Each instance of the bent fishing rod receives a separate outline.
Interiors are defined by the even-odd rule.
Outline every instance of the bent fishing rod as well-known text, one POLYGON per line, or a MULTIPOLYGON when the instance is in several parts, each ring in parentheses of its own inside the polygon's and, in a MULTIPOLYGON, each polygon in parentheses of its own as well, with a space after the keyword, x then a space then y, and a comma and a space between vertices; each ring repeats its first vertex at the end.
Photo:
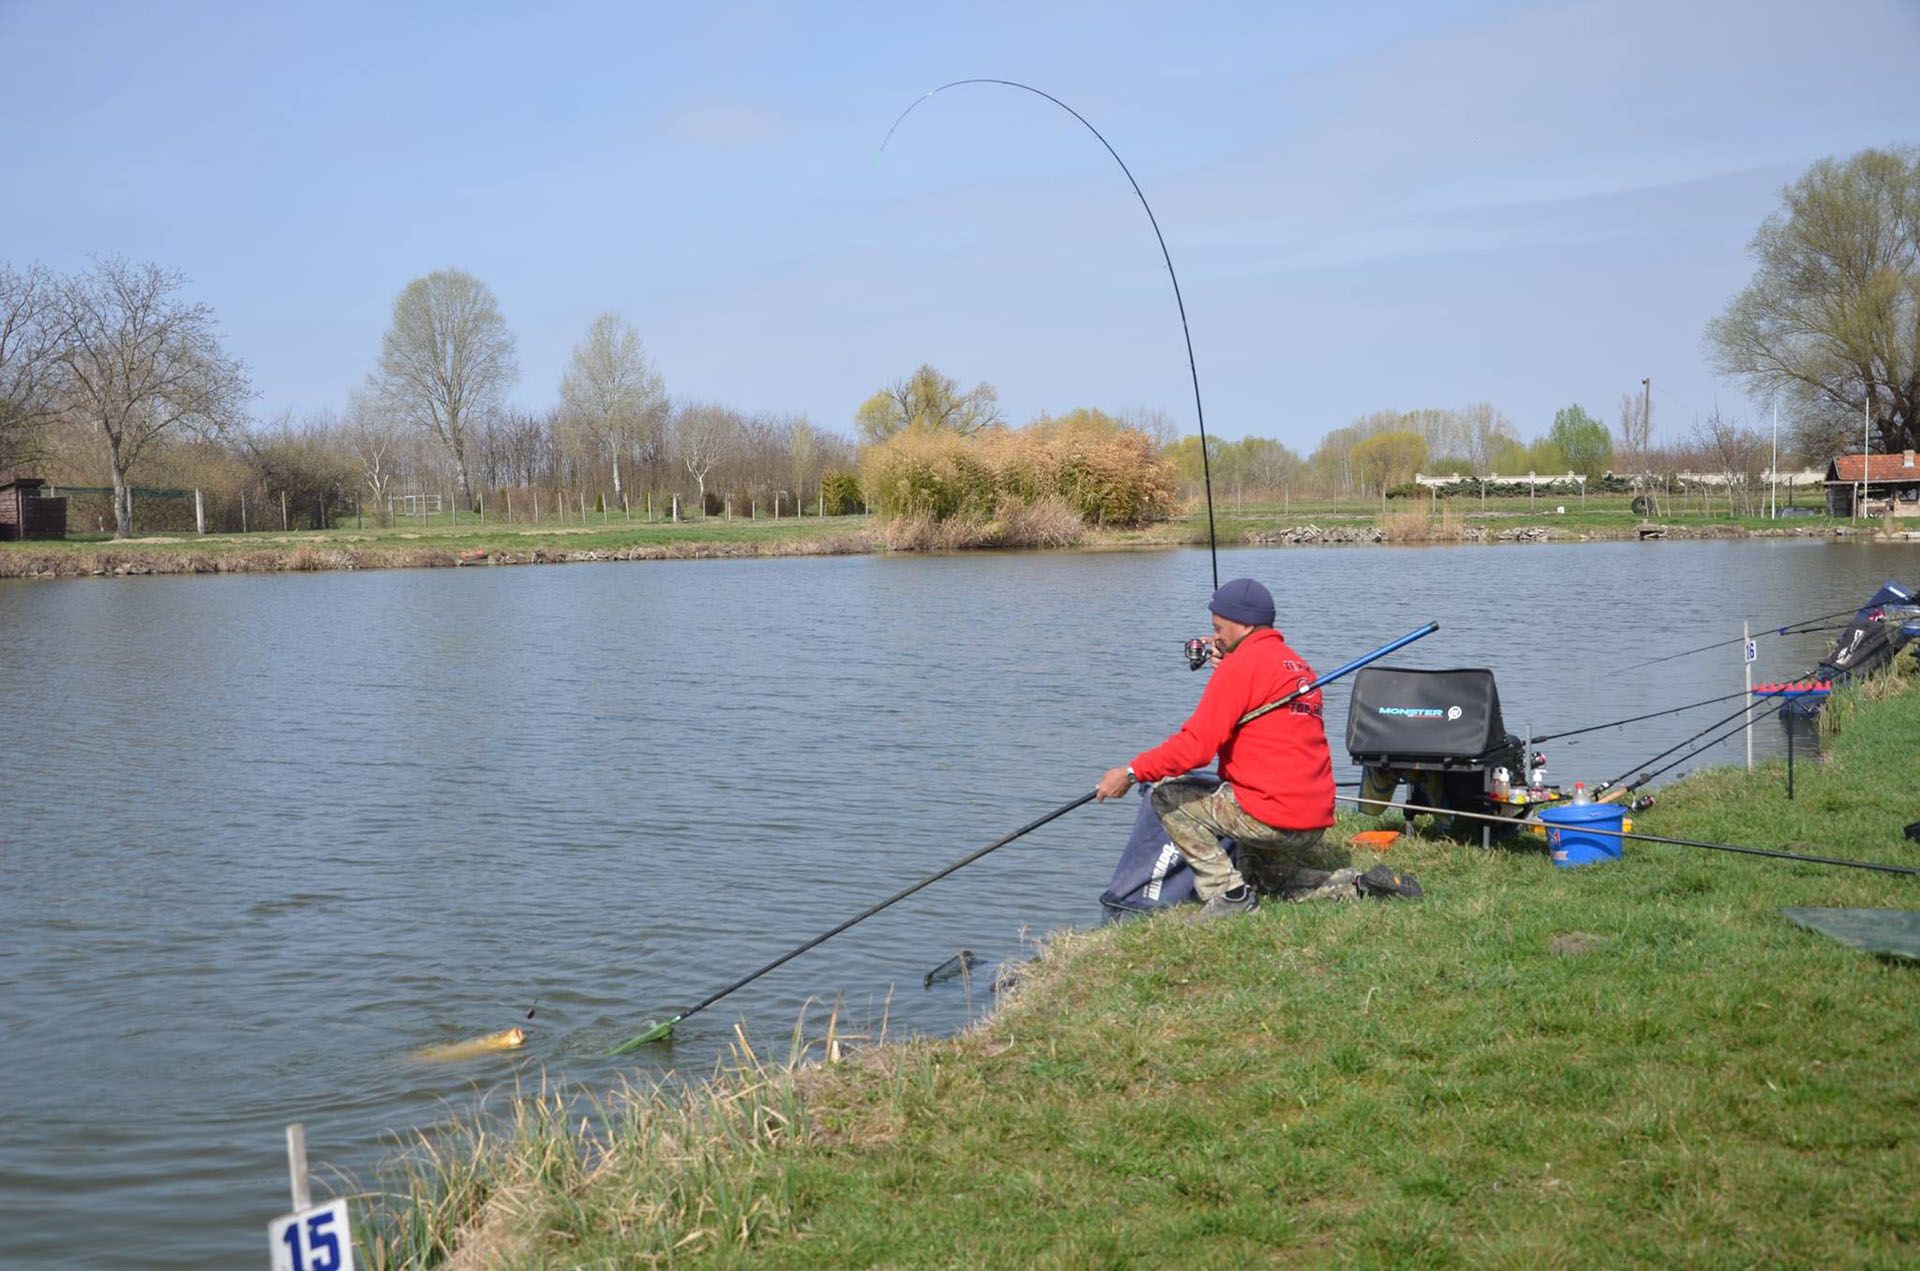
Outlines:
MULTIPOLYGON (((1583 823, 1576 826, 1559 827, 1603 836, 1740 854, 1909 876, 1920 877, 1920 868, 1887 863, 1791 852, 1613 829, 1583 823)), ((1353 795, 1335 794, 1336 800, 1372 807, 1392 807, 1408 812, 1419 812, 1466 818, 1514 827, 1536 824, 1551 827, 1552 823, 1523 821, 1510 817, 1398 801, 1366 799, 1353 795)))
MULTIPOLYGON (((1095 799, 1097 791, 1089 791, 875 904, 716 991, 700 1001, 650 1025, 608 1053, 611 1057, 669 1037, 677 1024, 870 917, 1095 799)), ((1288 705, 1316 690, 1439 630, 1438 622, 1431 622, 1292 690, 1280 698, 1242 716, 1241 724, 1288 705)))
POLYGON ((971 85, 998 85, 1022 90, 1040 97, 1067 112, 1094 136, 1122 171, 1146 214, 1160 249, 1172 286, 1181 323, 1196 410, 1208 517, 1209 545, 1213 589, 1218 590, 1220 584, 1217 556, 1217 542, 1210 472, 1210 460, 1201 395, 1187 314, 1180 286, 1170 253, 1154 212, 1134 175, 1102 133, 1087 118, 1058 98, 1029 84, 998 78, 965 78, 944 84, 928 92, 908 106, 896 119, 881 143, 878 153, 883 153, 894 132, 920 104, 949 89, 971 85))

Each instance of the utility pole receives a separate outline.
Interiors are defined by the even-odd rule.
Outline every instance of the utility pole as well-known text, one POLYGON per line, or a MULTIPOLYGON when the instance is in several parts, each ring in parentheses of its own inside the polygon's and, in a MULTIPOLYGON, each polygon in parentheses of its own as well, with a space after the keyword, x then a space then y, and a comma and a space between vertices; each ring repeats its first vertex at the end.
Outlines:
MULTIPOLYGON (((1643 416, 1642 420, 1643 448, 1651 445, 1651 424, 1650 377, 1643 377, 1643 416)), ((1657 507, 1653 503, 1651 485, 1649 485, 1649 505, 1655 517, 1659 515, 1657 507)), ((1645 467, 1644 454, 1641 459, 1641 466, 1645 467)))
POLYGON ((1868 466, 1871 452, 1870 428, 1872 391, 1869 383, 1864 394, 1863 407, 1863 428, 1862 477, 1859 495, 1855 507, 1856 518, 1864 515, 1864 505, 1867 489, 1868 466))
POLYGON ((1769 475, 1770 497, 1770 519, 1777 519, 1777 466, 1778 450, 1777 446, 1778 424, 1777 400, 1773 403, 1772 444, 1772 456, 1769 475))

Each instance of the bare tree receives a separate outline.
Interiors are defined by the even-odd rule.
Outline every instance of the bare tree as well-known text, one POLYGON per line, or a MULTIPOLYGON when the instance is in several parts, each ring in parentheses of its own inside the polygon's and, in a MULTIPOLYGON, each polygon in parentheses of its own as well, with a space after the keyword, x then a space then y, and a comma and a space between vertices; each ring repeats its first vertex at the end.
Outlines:
POLYGON ((1180 428, 1167 411, 1158 407, 1137 407, 1124 410, 1117 416, 1122 424, 1140 431, 1153 442, 1156 450, 1165 450, 1177 443, 1181 438, 1180 428))
POLYGON ((383 405, 400 421, 437 439, 451 457, 461 498, 471 507, 473 496, 467 454, 471 432, 519 377, 513 341, 492 292, 479 278, 455 268, 436 271, 409 283, 395 300, 391 326, 383 337, 380 359, 369 383, 383 405))
POLYGON ((66 409, 98 431, 108 446, 117 538, 133 533, 128 473, 154 441, 178 430, 220 435, 237 423, 251 391, 242 365, 220 348, 211 307, 175 299, 186 280, 181 274, 150 263, 137 265, 109 257, 88 273, 65 281, 59 288, 59 349, 56 358, 66 409))
POLYGON ((585 428, 596 446, 611 462, 613 488, 616 499, 622 494, 621 457, 632 454, 656 434, 667 405, 662 379, 647 358, 637 330, 609 311, 595 318, 586 336, 573 350, 571 363, 560 383, 562 410, 570 420, 585 428))
POLYGON ((350 395, 347 414, 342 433, 359 469, 361 484, 371 498, 379 525, 389 525, 391 518, 387 498, 392 493, 397 473, 401 446, 399 429, 371 395, 362 391, 350 395))
POLYGON ((53 385, 56 369, 58 316, 56 279, 38 265, 21 272, 0 261, 0 470, 34 459, 43 430, 57 413, 53 385))
POLYGON ((806 487, 812 479, 820 457, 816 431, 804 416, 793 420, 788 429, 786 441, 790 463, 796 509, 804 503, 806 487))
POLYGON ((1511 422, 1492 403, 1475 403, 1464 408, 1459 414, 1465 425, 1465 457, 1469 459, 1478 475, 1490 475, 1502 454, 1510 448, 1520 444, 1518 434, 1511 422))
POLYGON ((1734 510, 1737 501, 1739 513, 1754 515, 1769 449, 1769 439, 1757 430, 1724 417, 1717 406, 1706 419, 1695 424, 1692 437, 1705 462, 1721 475, 1726 484, 1730 511, 1734 510))
POLYGON ((1644 471, 1650 446, 1651 420, 1644 393, 1630 392, 1621 395, 1616 430, 1619 438, 1618 455, 1620 466, 1626 474, 1637 478, 1644 471))
POLYGON ((695 404, 681 410, 675 422, 674 441, 676 452, 689 473, 697 481, 699 503, 703 516, 705 511, 706 479, 716 465, 726 460, 736 448, 741 431, 742 419, 734 412, 718 405, 695 404))

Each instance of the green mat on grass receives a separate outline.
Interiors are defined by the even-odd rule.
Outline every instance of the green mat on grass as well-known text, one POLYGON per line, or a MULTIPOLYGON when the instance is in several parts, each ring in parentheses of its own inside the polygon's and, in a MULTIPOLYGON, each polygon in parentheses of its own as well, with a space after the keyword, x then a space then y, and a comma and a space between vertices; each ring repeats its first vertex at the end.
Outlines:
POLYGON ((1920 962, 1920 910, 1839 908, 1783 908, 1780 912, 1792 922, 1861 950, 1887 957, 1920 962))

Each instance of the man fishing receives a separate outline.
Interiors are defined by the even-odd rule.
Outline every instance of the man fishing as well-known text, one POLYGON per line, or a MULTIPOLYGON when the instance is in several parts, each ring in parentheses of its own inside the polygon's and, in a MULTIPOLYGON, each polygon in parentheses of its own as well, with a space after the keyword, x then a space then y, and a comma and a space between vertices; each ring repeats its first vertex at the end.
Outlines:
POLYGON ((1258 893, 1278 894, 1300 871, 1336 869, 1347 864, 1344 853, 1322 845, 1324 831, 1334 823, 1334 787, 1319 690, 1248 722, 1244 716, 1312 682, 1315 673, 1274 628, 1275 604, 1266 586, 1243 577, 1221 585, 1210 600, 1213 634, 1212 675, 1191 718, 1165 742, 1104 773, 1095 791, 1101 801, 1122 797, 1136 781, 1155 784, 1148 797, 1167 834, 1191 868, 1205 918, 1258 909, 1258 893), (1220 782, 1187 774, 1218 756, 1220 782), (1220 844, 1222 836, 1234 839, 1240 855, 1239 869, 1220 844))

